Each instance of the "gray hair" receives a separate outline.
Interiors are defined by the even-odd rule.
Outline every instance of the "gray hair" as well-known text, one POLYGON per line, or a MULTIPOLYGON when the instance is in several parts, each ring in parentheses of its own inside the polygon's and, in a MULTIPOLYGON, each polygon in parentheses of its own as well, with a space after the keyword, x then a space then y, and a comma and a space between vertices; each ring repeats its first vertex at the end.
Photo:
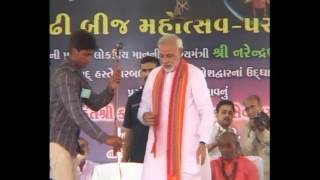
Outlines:
POLYGON ((158 48, 161 45, 174 40, 175 41, 178 48, 183 48, 183 43, 181 38, 174 34, 165 34, 167 35, 163 35, 158 41, 158 48))

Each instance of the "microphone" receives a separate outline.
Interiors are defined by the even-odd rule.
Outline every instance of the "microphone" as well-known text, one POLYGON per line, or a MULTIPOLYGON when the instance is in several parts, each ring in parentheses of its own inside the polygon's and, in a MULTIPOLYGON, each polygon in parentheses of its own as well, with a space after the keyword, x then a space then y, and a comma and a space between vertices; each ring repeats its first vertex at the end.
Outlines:
POLYGON ((119 51, 123 49, 123 43, 119 42, 116 44, 115 50, 116 48, 116 55, 119 56, 119 51))
POLYGON ((123 49, 123 43, 119 42, 118 42, 114 48, 112 50, 112 54, 114 58, 119 57, 120 53, 120 50, 123 49))
POLYGON ((123 49, 123 43, 119 42, 116 44, 116 49, 120 49, 118 50, 123 49))

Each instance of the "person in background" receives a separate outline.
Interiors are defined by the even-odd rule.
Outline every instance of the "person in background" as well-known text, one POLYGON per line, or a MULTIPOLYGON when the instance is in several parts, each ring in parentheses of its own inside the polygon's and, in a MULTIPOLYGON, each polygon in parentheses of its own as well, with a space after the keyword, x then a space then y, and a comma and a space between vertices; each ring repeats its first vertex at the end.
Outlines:
POLYGON ((218 137, 223 133, 227 131, 237 134, 237 132, 235 128, 231 128, 230 125, 232 124, 235 112, 235 108, 233 102, 229 100, 221 100, 217 105, 215 110, 215 114, 217 119, 217 121, 214 125, 214 129, 217 129, 214 131, 212 131, 210 139, 208 146, 209 155, 211 159, 222 154, 219 152, 217 141, 216 143, 216 138, 218 137))
POLYGON ((255 95, 250 95, 244 100, 243 105, 245 106, 245 110, 250 120, 246 123, 241 136, 241 145, 244 155, 249 156, 260 156, 263 160, 264 180, 270 180, 270 119, 268 115, 264 111, 263 113, 262 104, 259 96, 255 95))
MULTIPOLYGON (((132 162, 143 163, 145 154, 146 144, 148 137, 149 127, 145 126, 138 120, 137 116, 138 110, 142 95, 143 89, 136 92, 131 96, 129 97, 127 102, 123 126, 125 129, 125 135, 123 149, 123 155, 122 162, 132 162)), ((152 70, 160 65, 159 59, 151 56, 147 56, 142 58, 140 63, 141 77, 145 83, 147 79, 148 75, 152 70)))

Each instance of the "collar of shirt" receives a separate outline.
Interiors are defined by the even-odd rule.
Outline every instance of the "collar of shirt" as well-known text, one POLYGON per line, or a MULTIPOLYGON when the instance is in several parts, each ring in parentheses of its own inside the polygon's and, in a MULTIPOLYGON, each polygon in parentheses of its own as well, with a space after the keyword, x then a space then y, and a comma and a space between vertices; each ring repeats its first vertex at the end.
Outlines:
POLYGON ((218 135, 219 135, 225 132, 226 131, 230 131, 236 134, 236 130, 233 128, 228 127, 227 129, 224 128, 217 122, 215 123, 218 129, 218 135))
POLYGON ((64 65, 69 66, 71 68, 73 68, 71 69, 80 73, 81 71, 81 69, 75 64, 77 63, 75 63, 69 58, 65 61, 64 65))
POLYGON ((222 133, 226 131, 226 129, 221 126, 217 121, 216 124, 217 128, 218 126, 218 134, 222 133))

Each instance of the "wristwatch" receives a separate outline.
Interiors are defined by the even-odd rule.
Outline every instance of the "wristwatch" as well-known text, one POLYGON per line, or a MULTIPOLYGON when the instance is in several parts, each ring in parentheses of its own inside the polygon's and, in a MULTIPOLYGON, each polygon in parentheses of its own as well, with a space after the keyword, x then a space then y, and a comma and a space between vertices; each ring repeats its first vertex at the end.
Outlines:
POLYGON ((206 145, 206 143, 202 141, 200 141, 200 144, 202 144, 206 145))

